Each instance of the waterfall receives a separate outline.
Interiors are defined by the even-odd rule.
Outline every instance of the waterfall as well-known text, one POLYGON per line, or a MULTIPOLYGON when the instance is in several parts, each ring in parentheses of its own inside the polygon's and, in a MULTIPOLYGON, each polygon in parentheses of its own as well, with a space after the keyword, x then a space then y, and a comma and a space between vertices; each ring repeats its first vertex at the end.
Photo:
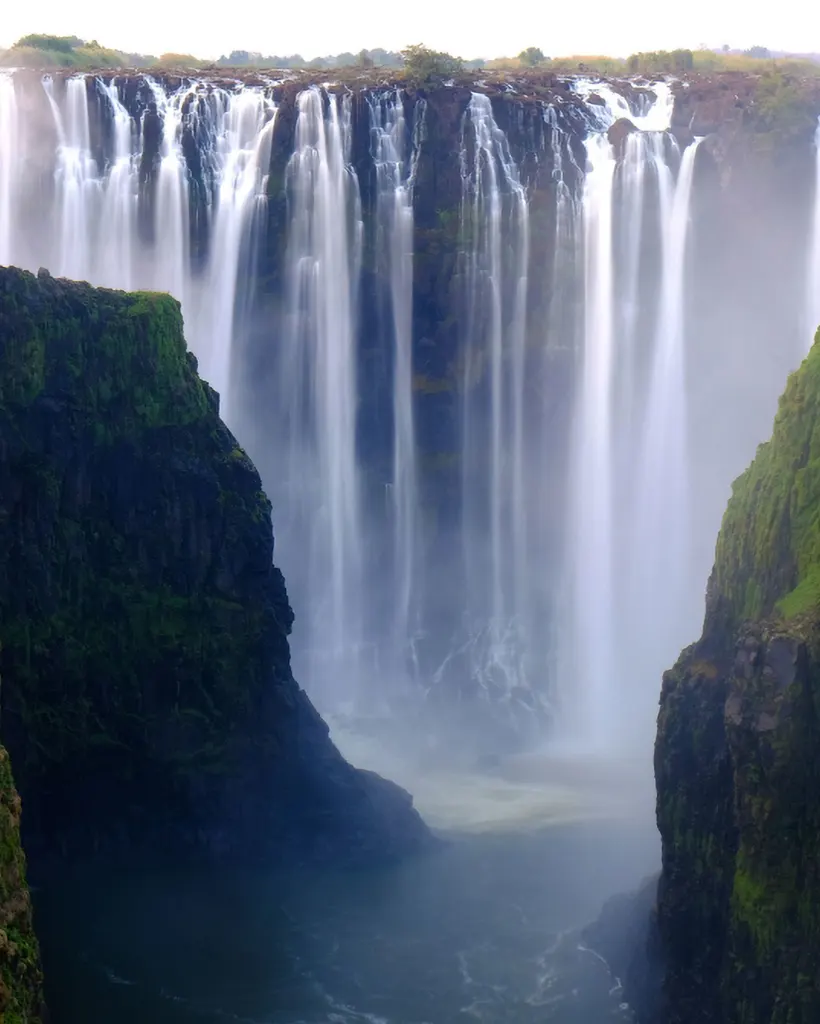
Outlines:
POLYGON ((612 515, 612 381, 614 354, 613 295, 613 184, 616 159, 606 136, 595 134, 587 142, 589 162, 583 196, 585 305, 583 364, 577 433, 575 496, 571 506, 573 529, 571 547, 575 555, 575 597, 572 663, 576 672, 574 680, 585 704, 579 710, 594 742, 601 742, 611 717, 613 692, 612 677, 614 659, 612 515))
POLYGON ((626 741, 631 733, 642 734, 632 720, 642 694, 674 656, 696 623, 699 594, 688 572, 689 537, 684 294, 689 207, 697 141, 680 154, 676 141, 667 131, 672 107, 668 87, 655 87, 657 101, 638 116, 630 114, 624 97, 602 84, 581 83, 581 90, 602 95, 607 107, 597 109, 586 144, 589 163, 582 202, 585 281, 585 324, 576 409, 572 482, 568 505, 569 575, 573 596, 562 663, 564 713, 575 735, 598 747, 626 741), (604 132, 617 118, 628 117, 640 130, 625 136, 616 155, 604 132), (652 606, 651 628, 647 628, 646 606, 652 606))
POLYGON ((462 236, 466 245, 466 332, 463 366, 463 545, 468 592, 473 596, 489 593, 489 602, 473 610, 487 639, 473 673, 482 687, 508 695, 518 687, 527 687, 523 636, 527 599, 527 539, 526 534, 524 405, 529 251, 529 213, 527 196, 506 137, 495 122, 489 97, 473 92, 465 119, 462 147, 462 236))
MULTIPOLYGON (((0 76, 0 262, 12 262, 35 271, 41 265, 55 273, 110 287, 167 290, 182 302, 188 340, 201 359, 202 372, 219 390, 230 391, 231 342, 240 248, 250 219, 264 189, 276 106, 262 88, 210 89, 197 82, 168 93, 163 85, 146 76, 144 86, 156 106, 161 129, 149 238, 143 238, 138 228, 145 189, 140 180, 145 128, 126 108, 119 89, 125 82, 75 75, 60 82, 46 74, 41 83, 56 140, 51 164, 43 166, 43 143, 34 132, 21 132, 13 72, 0 76), (214 142, 208 168, 216 184, 207 204, 210 227, 209 259, 203 269, 194 268, 191 253, 191 173, 183 149, 183 130, 197 117, 205 119, 204 133, 214 142), (101 165, 93 154, 90 112, 92 98, 100 100, 101 117, 108 119, 110 142, 101 165), (33 225, 28 223, 36 206, 52 210, 33 225), (24 181, 17 167, 33 167, 24 181)), ((223 413, 231 414, 223 400, 223 413)))
POLYGON ((14 79, 10 74, 0 71, 0 266, 7 265, 12 262, 14 251, 14 241, 12 215, 16 198, 16 190, 17 166, 14 158, 18 151, 17 135, 18 131, 17 107, 14 91, 14 79))
POLYGON ((400 651, 411 642, 418 627, 415 577, 419 567, 418 487, 413 399, 412 328, 413 250, 413 188, 419 135, 424 117, 424 101, 419 101, 413 141, 406 120, 401 92, 396 90, 387 98, 375 95, 369 98, 373 160, 375 165, 377 189, 376 213, 377 221, 376 266, 389 268, 390 315, 393 355, 393 454, 392 485, 394 578, 393 583, 395 610, 393 618, 394 650, 400 651))
POLYGON ((54 98, 51 79, 43 80, 54 115, 58 141, 57 161, 55 171, 58 201, 55 221, 59 225, 55 272, 59 275, 82 280, 92 277, 91 260, 94 243, 87 226, 97 223, 94 207, 99 196, 99 171, 90 150, 90 132, 86 82, 85 77, 73 77, 66 80, 64 105, 60 106, 54 98))
POLYGON ((806 314, 805 335, 807 348, 811 346, 820 323, 820 116, 815 135, 815 185, 812 223, 809 246, 808 272, 806 290, 806 314))
POLYGON ((185 306, 188 297, 190 228, 189 217, 188 175, 181 144, 182 122, 182 108, 192 91, 185 87, 168 97, 159 84, 149 78, 148 83, 152 91, 162 122, 162 135, 156 183, 155 212, 153 228, 155 241, 152 279, 154 289, 169 291, 185 306))
POLYGON ((308 591, 313 597, 306 611, 310 658, 308 673, 315 687, 335 696, 353 693, 362 681, 363 628, 361 603, 364 544, 358 459, 356 452, 357 363, 356 336, 357 293, 362 247, 361 205, 357 178, 350 164, 351 101, 311 87, 299 95, 294 151, 287 168, 287 189, 291 214, 288 229, 286 305, 279 371, 280 402, 286 413, 283 429, 287 444, 288 489, 291 501, 294 536, 301 532, 308 549, 308 591), (302 523, 310 523, 306 538, 302 523))
POLYGON ((135 163, 135 131, 132 119, 120 100, 115 80, 109 84, 100 86, 109 103, 113 120, 114 152, 106 180, 102 181, 103 195, 100 223, 101 228, 96 245, 98 256, 94 279, 107 286, 132 289, 136 282, 135 253, 135 231, 137 215, 138 194, 135 163))
MULTIPOLYGON (((506 733, 542 729, 557 689, 566 725, 594 744, 629 735, 631 717, 696 624, 700 588, 690 578, 690 535, 705 535, 688 514, 686 271, 689 211, 697 143, 681 149, 669 131, 673 96, 668 83, 655 83, 637 96, 616 83, 573 80, 586 105, 560 94, 545 103, 446 91, 422 101, 396 87, 365 91, 138 76, 1 74, 0 79, 0 260, 114 287, 168 290, 182 302, 186 334, 204 375, 222 394, 222 412, 255 457, 274 507, 278 554, 298 616, 293 651, 298 676, 326 711, 348 702, 357 713, 406 708, 407 685, 438 710, 481 707, 465 729, 513 725, 506 733), (458 107, 459 138, 443 138, 441 96, 458 107), (638 129, 610 144, 606 132, 621 117, 638 129)), ((818 126, 818 182, 805 317, 820 322, 820 131, 818 126)))
POLYGON ((200 314, 195 320, 202 373, 223 396, 222 415, 230 419, 234 397, 232 383, 232 344, 240 254, 243 239, 247 233, 259 196, 263 194, 263 182, 270 160, 270 145, 275 122, 276 106, 259 89, 242 89, 230 95, 220 91, 214 98, 213 132, 215 137, 214 172, 217 182, 208 267, 203 279, 204 291, 198 302, 200 314))
POLYGON ((633 520, 631 591, 632 628, 637 631, 645 610, 647 595, 651 595, 656 619, 651 636, 645 637, 639 653, 632 649, 632 671, 641 676, 659 675, 669 658, 685 643, 697 614, 697 604, 692 608, 693 581, 689 577, 689 547, 690 541, 686 389, 686 369, 684 323, 684 289, 691 188, 699 140, 684 149, 676 180, 666 196, 662 189, 662 267, 660 301, 642 441, 633 520))

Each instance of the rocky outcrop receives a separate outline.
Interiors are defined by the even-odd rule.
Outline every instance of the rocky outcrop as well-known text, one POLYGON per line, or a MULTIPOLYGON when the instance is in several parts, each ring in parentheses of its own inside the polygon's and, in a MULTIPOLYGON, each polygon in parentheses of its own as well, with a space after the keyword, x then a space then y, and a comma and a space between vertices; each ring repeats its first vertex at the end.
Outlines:
POLYGON ((24 805, 23 834, 29 859, 107 853, 246 859, 329 856, 341 861, 391 858, 425 847, 431 839, 405 791, 344 761, 329 739, 328 730, 290 673, 288 635, 293 619, 282 576, 272 563, 271 509, 254 467, 218 416, 218 396, 197 376, 195 358, 186 351, 178 303, 166 295, 117 293, 9 269, 0 271, 0 640, 2 644, 2 736, 11 756, 24 805))
POLYGON ((663 1024, 809 1024, 820 1017, 820 608, 820 355, 818 342, 798 372, 791 377, 780 404, 771 441, 761 446, 752 465, 735 483, 717 545, 715 566, 709 583, 704 634, 663 678, 655 758, 658 822, 663 844, 663 868, 657 895, 657 938, 665 976, 659 1018, 663 1024))
POLYGON ((15 787, 8 755, 4 748, 0 747, 0 1020, 9 1024, 40 1024, 44 1019, 44 1010, 39 948, 33 929, 31 905, 26 878, 26 865, 20 839, 20 799, 15 787))
POLYGON ((654 1021, 657 1017, 662 977, 657 938, 656 901, 658 878, 654 876, 644 880, 635 893, 616 895, 606 902, 598 918, 582 932, 582 941, 605 960, 613 978, 627 995, 632 1009, 639 1021, 654 1021))

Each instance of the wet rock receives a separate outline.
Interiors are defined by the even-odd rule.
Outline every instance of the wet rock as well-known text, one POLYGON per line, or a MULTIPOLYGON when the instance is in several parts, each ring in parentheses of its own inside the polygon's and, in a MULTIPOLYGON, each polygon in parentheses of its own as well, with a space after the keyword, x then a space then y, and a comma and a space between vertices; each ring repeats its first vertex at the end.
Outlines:
POLYGON ((638 130, 634 124, 628 118, 620 118, 611 125, 607 132, 607 138, 617 153, 621 153, 626 139, 629 135, 638 130))

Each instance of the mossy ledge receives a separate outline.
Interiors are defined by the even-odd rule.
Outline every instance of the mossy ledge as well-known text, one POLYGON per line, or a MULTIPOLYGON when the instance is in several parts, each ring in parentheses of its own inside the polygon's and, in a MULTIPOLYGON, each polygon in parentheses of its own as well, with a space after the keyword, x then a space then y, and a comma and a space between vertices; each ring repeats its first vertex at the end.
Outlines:
POLYGON ((23 846, 34 865, 92 855, 275 861, 322 857, 345 863, 398 857, 425 847, 432 840, 404 790, 347 764, 329 740, 327 728, 291 675, 287 636, 293 619, 282 576, 273 564, 271 509, 256 470, 218 416, 218 397, 196 374, 196 359, 186 350, 179 305, 167 295, 121 293, 0 268, 0 664, 3 679, 0 727, 23 799, 23 846))
POLYGON ((655 756, 658 825, 662 836, 663 864, 650 938, 653 955, 659 951, 663 982, 659 1009, 643 1019, 670 1024, 813 1024, 820 1019, 820 592, 820 340, 790 380, 780 402, 771 440, 760 447, 752 464, 735 483, 717 543, 715 566, 709 583, 703 635, 663 678, 655 756))

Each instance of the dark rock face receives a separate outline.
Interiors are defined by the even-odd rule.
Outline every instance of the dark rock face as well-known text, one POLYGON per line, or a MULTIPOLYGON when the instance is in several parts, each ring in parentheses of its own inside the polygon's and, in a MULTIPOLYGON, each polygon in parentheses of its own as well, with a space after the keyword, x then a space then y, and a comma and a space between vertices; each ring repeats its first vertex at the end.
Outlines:
POLYGON ((626 118, 620 118, 608 129, 607 136, 610 143, 619 155, 620 154, 627 136, 638 130, 632 122, 626 118))
POLYGON ((636 892, 615 896, 605 904, 598 919, 582 932, 583 941, 604 958, 612 974, 621 984, 638 1019, 642 1021, 653 1021, 657 1015, 662 977, 658 946, 657 925, 657 900, 658 878, 652 877, 645 880, 636 892))
POLYGON ((2 644, 2 736, 12 758, 25 809, 23 834, 30 859, 112 852, 252 859, 325 856, 347 861, 395 857, 425 847, 431 840, 407 793, 383 779, 349 767, 330 741, 327 728, 291 676, 287 636, 293 620, 282 575, 274 566, 269 504, 255 469, 218 417, 218 396, 197 377, 195 359, 186 352, 178 304, 166 295, 118 293, 3 269, 0 273, 0 640, 2 644))
POLYGON ((665 1024, 809 1024, 820 1018, 820 592, 817 583, 820 566, 816 511, 820 495, 820 348, 817 344, 800 370, 792 376, 781 402, 772 437, 734 487, 718 541, 703 635, 664 677, 655 758, 658 821, 663 843, 663 868, 657 898, 657 937, 665 976, 658 1020, 665 1024))

